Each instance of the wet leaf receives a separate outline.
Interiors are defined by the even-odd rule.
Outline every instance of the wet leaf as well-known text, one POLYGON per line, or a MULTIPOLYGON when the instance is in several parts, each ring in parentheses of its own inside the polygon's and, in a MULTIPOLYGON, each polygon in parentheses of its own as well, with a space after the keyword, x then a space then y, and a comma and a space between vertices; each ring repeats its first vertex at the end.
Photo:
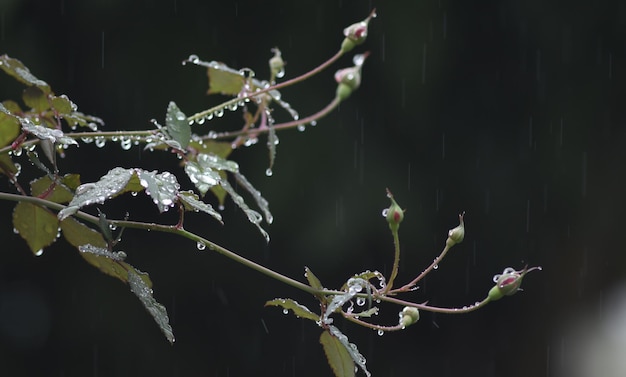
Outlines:
MULTIPOLYGON (((102 235, 102 234, 86 226, 73 218, 68 218, 60 222, 60 224, 64 238, 73 246, 77 248, 88 244, 100 248, 106 248, 107 244, 102 235)), ((107 275, 114 277, 126 283, 128 282, 128 271, 135 268, 125 262, 117 261, 109 258, 91 253, 79 252, 80 255, 90 264, 94 266, 107 275)), ((153 285, 147 273, 139 275, 150 288, 153 285)))
POLYGON ((273 221, 273 216, 270 211, 268 202, 261 194, 242 174, 238 172, 234 172, 235 179, 237 180, 238 184, 251 194, 257 205, 261 209, 264 214, 266 222, 270 225, 273 221))
POLYGON ((305 306, 300 304, 296 301, 291 299, 280 299, 278 298, 273 300, 265 302, 265 306, 279 306, 286 310, 291 310, 297 317, 302 318, 309 319, 316 322, 319 321, 320 317, 319 315, 312 312, 305 306))
POLYGON ((179 192, 179 199, 187 211, 199 211, 204 212, 212 216, 219 221, 222 222, 222 218, 221 214, 214 210, 214 209, 211 205, 199 200, 199 198, 194 192, 190 191, 179 192))
MULTIPOLYGON (((201 153, 209 154, 213 154, 225 159, 229 156, 232 151, 232 143, 209 140, 202 143, 202 144, 192 141, 190 145, 201 153)), ((219 203, 222 207, 225 203, 225 199, 227 195, 226 191, 219 185, 215 185, 210 188, 210 191, 215 195, 219 203)), ((222 179, 226 179, 226 173, 220 171, 220 176, 222 179)))
POLYGON ((131 290, 140 300, 149 313, 150 313, 161 330, 170 343, 174 343, 175 339, 173 333, 172 327, 169 323, 169 318, 165 307, 156 301, 153 296, 153 291, 133 269, 128 272, 128 280, 131 290))
POLYGON ((14 101, 10 100, 6 100, 1 103, 0 104, 0 111, 9 114, 21 115, 23 112, 18 103, 14 101))
POLYGON ((20 235, 27 243, 32 252, 39 256, 43 249, 48 246, 56 240, 59 226, 59 222, 55 215, 45 208, 26 202, 21 202, 16 205, 13 214, 13 227, 18 231, 20 235))
POLYGON ((97 182, 93 183, 87 183, 80 186, 76 189, 75 195, 67 207, 62 210, 58 213, 58 218, 62 220, 75 213, 81 208, 88 205, 102 203, 106 200, 110 199, 122 193, 135 173, 135 169, 125 169, 117 167, 110 171, 97 182))
POLYGON ((15 116, 11 115, 9 110, 1 104, 0 105, 0 148, 8 145, 16 139, 20 132, 20 122, 15 116))
POLYGON ((168 104, 165 122, 169 136, 180 145, 179 149, 186 149, 189 144, 191 136, 191 127, 188 122, 185 114, 176 105, 173 101, 168 104))
POLYGON ((108 250, 107 248, 97 247, 90 244, 86 244, 78 247, 79 251, 82 253, 90 253, 99 256, 105 257, 111 259, 115 261, 122 261, 126 258, 126 254, 122 251, 113 252, 108 250))
POLYGON ((27 118, 21 118, 20 120, 22 124, 22 129, 27 132, 32 134, 38 138, 43 140, 47 140, 53 143, 58 143, 68 145, 78 145, 78 143, 73 139, 65 136, 61 130, 49 128, 37 125, 33 123, 27 118))
POLYGON ((64 115, 72 113, 76 106, 66 95, 62 95, 57 97, 56 96, 51 99, 52 107, 60 114, 64 115))
MULTIPOLYGON (((354 364, 355 364, 360 367, 367 377, 371 376, 370 372, 366 369, 366 360, 364 356, 359 352, 357 347, 354 343, 350 343, 346 335, 343 334, 336 326, 330 325, 328 327, 329 335, 335 338, 337 342, 339 342, 347 352, 349 356, 353 362, 352 366, 353 376, 354 374, 354 364)), ((342 366, 345 362, 343 353, 341 358, 342 366)), ((327 352, 327 358, 330 364, 330 359, 327 352)))
POLYGON ((323 286, 320 281, 314 273, 307 267, 305 267, 305 276, 311 287, 320 290, 324 289, 323 288, 323 286))
POLYGON ((245 79, 240 72, 231 68, 224 64, 213 61, 209 63, 210 66, 207 72, 209 80, 209 89, 207 94, 211 94, 218 93, 226 95, 234 96, 241 92, 245 82, 245 79))
POLYGON ((247 216, 249 221, 256 226, 267 242, 271 241, 268 233, 262 228, 260 224, 263 219, 261 214, 249 208, 243 199, 226 180, 222 180, 218 183, 226 190, 233 200, 244 212, 247 216))
POLYGON ((25 88, 22 95, 22 98, 25 104, 36 112, 41 113, 50 108, 47 95, 40 88, 35 86, 25 88))
POLYGON ((156 171, 149 172, 141 170, 138 174, 140 180, 141 186, 145 188, 145 192, 153 199, 153 201, 157 206, 160 212, 165 212, 174 205, 178 198, 178 193, 179 185, 174 175, 168 172, 157 174, 156 171))
POLYGON ((6 154, 0 154, 0 173, 10 177, 14 176, 17 172, 18 170, 13 161, 12 161, 10 156, 6 154))
POLYGON ((320 342, 322 345, 328 362, 336 377, 351 377, 355 376, 355 368, 354 363, 348 351, 339 340, 328 331, 323 331, 320 337, 320 342))
POLYGON ((31 181, 31 194, 34 196, 40 197, 43 193, 48 192, 44 199, 57 203, 67 203, 71 201, 74 195, 71 190, 76 188, 75 184, 76 184, 75 180, 79 176, 76 174, 69 174, 64 177, 61 180, 62 185, 57 184, 50 190, 54 182, 48 176, 44 176, 35 180, 31 181), (65 183, 67 181, 69 185, 65 183))
POLYGON ((198 154, 199 162, 189 161, 185 164, 185 171, 191 181, 196 187, 200 193, 204 196, 209 189, 219 183, 223 179, 218 170, 214 170, 211 166, 204 163, 205 158, 200 158, 200 156, 207 156, 209 155, 198 154))
POLYGON ((16 59, 11 58, 5 54, 0 57, 0 69, 4 70, 8 74, 24 84, 31 86, 35 86, 39 88, 46 94, 50 93, 51 91, 50 87, 45 81, 37 79, 22 62, 16 59))

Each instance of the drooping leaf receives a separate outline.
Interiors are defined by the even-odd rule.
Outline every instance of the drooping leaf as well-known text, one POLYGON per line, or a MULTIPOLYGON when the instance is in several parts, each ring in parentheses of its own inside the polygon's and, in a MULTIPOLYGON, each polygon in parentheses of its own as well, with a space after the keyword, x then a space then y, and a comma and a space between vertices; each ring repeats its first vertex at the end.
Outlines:
POLYGON ((245 78, 242 73, 229 67, 222 63, 213 61, 209 63, 209 67, 207 73, 209 80, 209 89, 207 94, 211 94, 218 93, 233 96, 241 92, 245 82, 245 78))
POLYGON ((348 351, 339 340, 328 331, 323 331, 320 337, 320 342, 322 345, 328 362, 336 377, 355 377, 355 368, 354 363, 348 351))
POLYGON ((165 212, 174 205, 178 198, 178 193, 179 185, 174 175, 168 172, 157 174, 156 171, 149 172, 141 170, 137 173, 140 180, 141 186, 145 188, 145 192, 153 199, 153 201, 157 206, 160 212, 165 212))
POLYGON ((79 251, 82 253, 90 253, 99 256, 105 257, 111 259, 115 261, 123 261, 126 257, 126 253, 122 251, 112 252, 105 248, 99 247, 94 246, 90 244, 86 244, 78 247, 79 251))
POLYGON ((300 304, 296 301, 292 299, 281 299, 277 298, 266 302, 264 306, 279 306, 283 308, 286 314, 286 310, 292 310, 295 315, 300 318, 304 318, 309 319, 316 322, 319 321, 320 317, 319 315, 314 313, 305 306, 300 304))
POLYGON ((177 106, 172 100, 168 106, 165 121, 168 133, 172 139, 180 145, 180 149, 185 149, 189 144, 191 136, 191 127, 188 122, 186 116, 177 106))
POLYGON ((262 228, 260 224, 263 219, 261 214, 249 208, 243 199, 226 180, 221 180, 219 183, 227 192, 231 197, 236 204, 242 209, 247 216, 249 221, 256 226, 267 242, 271 241, 268 233, 262 228))
POLYGON ((35 86, 39 88, 46 94, 50 93, 50 87, 45 81, 37 79, 22 62, 16 59, 11 58, 5 54, 0 57, 0 69, 4 70, 8 74, 24 84, 31 86, 35 86))
POLYGON ((214 210, 212 206, 200 200, 198 196, 192 191, 184 191, 179 193, 179 198, 184 207, 188 211, 201 211, 206 213, 212 216, 219 221, 222 222, 222 217, 220 213, 214 210))
POLYGON ((36 255, 41 255, 43 248, 48 246, 56 240, 59 226, 59 222, 55 215, 45 208, 26 202, 19 202, 16 206, 13 213, 13 226, 27 243, 32 252, 36 255))
POLYGON ((70 127, 77 127, 75 126, 87 127, 94 131, 98 130, 98 126, 104 126, 104 121, 100 118, 94 116, 83 114, 82 112, 74 111, 72 113, 63 115, 63 117, 70 127))
MULTIPOLYGON (((60 223, 64 238, 73 246, 77 248, 88 244, 100 248, 106 248, 107 244, 102 235, 102 234, 86 226, 73 218, 67 218, 60 223)), ((107 275, 114 277, 126 283, 128 282, 128 271, 135 268, 128 263, 121 261, 117 261, 107 257, 86 252, 78 253, 90 264, 94 266, 107 275)), ((152 284, 148 274, 141 274, 140 276, 150 288, 152 284)))
POLYGON ((43 112, 50 108, 50 104, 48 100, 47 94, 41 89, 35 86, 30 86, 23 90, 22 98, 25 104, 35 111, 39 113, 43 112))
POLYGON ((268 202, 261 194, 242 174, 238 172, 234 172, 235 178, 241 187, 248 191, 253 197, 256 203, 263 212, 267 223, 270 224, 273 222, 273 216, 270 211, 268 202))
POLYGON ((131 290, 140 300, 149 313, 150 313, 161 330, 170 343, 174 343, 175 339, 173 333, 172 327, 169 323, 169 318, 165 307, 159 303, 154 299, 152 290, 136 272, 133 269, 128 271, 128 280, 131 290))
POLYGON ((53 183, 49 176, 44 176, 35 180, 31 181, 31 194, 38 197, 47 192, 45 199, 57 203, 67 203, 71 201, 74 195, 72 191, 78 186, 79 174, 68 174, 61 179, 61 185, 57 184, 52 187, 53 183))
POLYGON ((269 153, 269 166, 267 171, 270 176, 274 165, 276 154, 276 150, 279 140, 273 125, 273 123, 270 123, 269 128, 267 145, 269 153))
POLYGON ((127 169, 116 167, 110 171, 97 182, 93 183, 87 183, 80 186, 76 189, 75 195, 67 207, 58 212, 58 218, 62 220, 75 213, 82 207, 93 204, 101 203, 118 195, 126 188, 131 178, 135 173, 135 169, 127 169))
MULTIPOLYGON (((347 336, 342 333, 336 326, 330 325, 328 327, 329 335, 334 336, 338 342, 342 345, 347 352, 349 356, 356 365, 364 372, 367 377, 371 377, 371 373, 367 370, 366 365, 366 360, 364 356, 359 352, 357 346, 353 343, 349 342, 347 336)), ((352 369, 354 372, 354 364, 352 369)), ((327 356, 328 359, 328 353, 327 356)))
POLYGON ((38 138, 44 140, 48 140, 53 143, 59 143, 67 145, 78 145, 78 142, 71 138, 65 136, 61 130, 49 128, 37 125, 33 123, 27 118, 20 118, 23 130, 32 134, 38 138))
POLYGON ((369 282, 361 278, 349 278, 346 284, 348 288, 344 288, 345 293, 340 295, 334 295, 331 301, 327 306, 325 313, 323 314, 322 321, 323 323, 328 324, 332 323, 334 321, 330 317, 336 310, 340 308, 346 303, 351 300, 364 289, 369 286, 369 282))

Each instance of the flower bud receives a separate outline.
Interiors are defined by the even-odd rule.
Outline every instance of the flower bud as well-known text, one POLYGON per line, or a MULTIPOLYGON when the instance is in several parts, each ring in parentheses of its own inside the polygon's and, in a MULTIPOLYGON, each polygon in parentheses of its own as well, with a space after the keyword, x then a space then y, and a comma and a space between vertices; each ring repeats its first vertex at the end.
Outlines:
POLYGON ((541 270, 541 267, 533 267, 528 270, 527 265, 523 270, 517 271, 510 267, 506 268, 505 269, 502 274, 495 275, 493 279, 496 284, 491 288, 488 294, 489 300, 493 301, 498 300, 504 296, 510 296, 521 290, 520 287, 524 276, 529 272, 535 270, 541 270))
POLYGON ((456 228, 450 229, 448 233, 448 237, 446 241, 446 246, 451 247, 458 243, 462 242, 464 238, 465 233, 464 222, 463 218, 465 213, 459 214, 459 219, 460 223, 456 228))
POLYGON ((395 232, 398 230, 400 224, 403 220, 404 216, 404 212, 394 199, 393 196, 389 190, 387 190, 387 195, 390 199, 391 203, 390 207, 384 210, 383 213, 385 216, 391 230, 395 232))
POLYGON ((270 50, 275 54, 269 61, 269 65, 272 79, 272 81, 276 78, 282 78, 285 73, 285 68, 284 70, 285 63, 282 58, 280 50, 276 47, 270 50))
POLYGON ((353 90, 356 90, 360 86, 361 80, 361 68, 365 60, 369 54, 367 53, 354 55, 353 61, 355 65, 352 67, 342 69, 336 72, 334 77, 337 83, 339 84, 337 89, 336 96, 338 98, 342 101, 349 97, 353 90))
POLYGON ((405 327, 409 326, 417 322, 420 317, 418 308, 406 306, 403 309, 399 314, 399 324, 405 327))
POLYGON ((345 53, 351 50, 356 46, 362 44, 366 40, 368 29, 368 24, 371 18, 376 17, 375 8, 366 19, 362 21, 353 24, 344 29, 343 33, 345 37, 341 47, 341 52, 345 53))

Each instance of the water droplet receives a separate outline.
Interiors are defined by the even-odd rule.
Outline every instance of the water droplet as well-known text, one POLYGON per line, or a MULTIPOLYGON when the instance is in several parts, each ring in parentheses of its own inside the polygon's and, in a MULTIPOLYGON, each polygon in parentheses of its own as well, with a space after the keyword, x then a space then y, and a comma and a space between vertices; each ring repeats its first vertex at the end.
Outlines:
POLYGON ((14 156, 17 156, 18 157, 22 155, 22 150, 21 146, 17 148, 13 151, 14 156))
POLYGON ((378 336, 379 335, 380 336, 384 335, 384 330, 380 329, 377 331, 378 336))
POLYGON ((43 255, 43 249, 40 249, 35 252, 35 256, 39 256, 43 255))
POLYGON ((194 54, 193 54, 188 57, 187 61, 183 61, 183 64, 190 62, 197 65, 200 60, 198 56, 194 54))
POLYGON ((132 191, 131 194, 131 196, 136 197, 138 194, 138 192, 134 191, 132 191))
POLYGON ((201 125, 205 123, 206 119, 207 118, 201 117, 203 118, 199 118, 197 121, 197 124, 201 125))
POLYGON ((214 114, 218 118, 223 116, 224 114, 224 110, 222 109, 217 110, 214 114))
POLYGON ((106 143, 106 139, 104 137, 100 136, 99 136, 95 138, 95 143, 96 147, 100 148, 104 147, 106 143))
POLYGON ((177 114, 175 115, 177 120, 181 120, 181 121, 186 119, 186 117, 184 113, 179 111, 175 113, 177 114))
POLYGON ((439 268, 438 264, 434 264, 433 267, 434 270, 437 270, 439 268))
POLYGON ((17 228, 13 228, 13 233, 15 234, 19 234, 19 230, 17 228))
POLYGON ((310 125, 314 127, 315 126, 317 125, 317 121, 314 120, 310 122, 310 125))
POLYGON ((203 242, 199 241, 198 241, 196 246, 199 251, 201 251, 205 250, 206 246, 203 242))
POLYGON ((271 168, 267 168, 265 173, 268 177, 273 175, 273 172, 271 168))
POLYGON ((283 309, 283 314, 288 314, 288 309, 283 309))
POLYGON ((389 210, 390 209, 386 208, 382 210, 382 216, 386 218, 388 215, 389 210))
POLYGON ((357 306, 364 306, 365 304, 365 300, 366 302, 365 298, 361 297, 358 297, 356 301, 357 306))
POLYGON ((130 150, 132 146, 132 141, 130 138, 122 137, 120 140, 120 144, 122 149, 125 150, 130 150))
POLYGON ((117 228, 118 227, 114 224, 109 224, 109 229, 113 231, 115 231, 117 228))
POLYGON ((93 142, 93 138, 91 137, 82 137, 81 139, 85 144, 89 144, 89 143, 93 142))
POLYGON ((304 124, 300 124, 297 126, 297 130, 301 132, 305 131, 306 127, 304 124))

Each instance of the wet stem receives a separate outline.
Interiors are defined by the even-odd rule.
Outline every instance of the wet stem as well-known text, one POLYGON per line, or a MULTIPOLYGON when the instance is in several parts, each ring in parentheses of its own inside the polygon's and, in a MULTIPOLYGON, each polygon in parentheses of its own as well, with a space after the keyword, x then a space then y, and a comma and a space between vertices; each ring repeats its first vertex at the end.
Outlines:
MULTIPOLYGON (((238 254, 185 229, 180 224, 168 225, 122 220, 109 220, 109 224, 122 228, 130 228, 169 233, 184 237, 197 243, 201 242, 209 249, 219 253, 236 262, 248 267, 276 280, 298 289, 316 296, 345 295, 344 291, 317 289, 282 274, 243 257, 238 254)), ((425 303, 420 304, 402 300, 379 293, 375 293, 370 297, 376 300, 404 306, 410 306, 426 311, 453 314, 460 314, 469 312, 479 309, 489 302, 488 298, 472 305, 461 308, 446 308, 430 306, 425 303)), ((59 211, 67 206, 40 198, 22 195, 0 192, 0 200, 5 200, 19 202, 28 202, 59 211)), ((400 330, 395 326, 382 326, 368 323, 345 313, 344 317, 348 320, 366 327, 386 331, 400 330)), ((78 210, 73 216, 100 227, 100 218, 78 210)), ((401 288, 389 291, 392 293, 408 291, 407 287, 411 286, 433 268, 434 263, 420 275, 410 283, 401 288)), ((357 297, 369 298, 367 293, 358 293, 357 297)), ((444 253, 434 261, 439 261, 448 250, 444 249, 444 253)))
POLYGON ((382 293, 385 294, 389 293, 393 285, 395 279, 398 273, 400 256, 400 244, 399 239, 398 228, 392 231, 394 243, 395 254, 394 255, 394 260, 391 274, 387 284, 384 289, 382 293))

